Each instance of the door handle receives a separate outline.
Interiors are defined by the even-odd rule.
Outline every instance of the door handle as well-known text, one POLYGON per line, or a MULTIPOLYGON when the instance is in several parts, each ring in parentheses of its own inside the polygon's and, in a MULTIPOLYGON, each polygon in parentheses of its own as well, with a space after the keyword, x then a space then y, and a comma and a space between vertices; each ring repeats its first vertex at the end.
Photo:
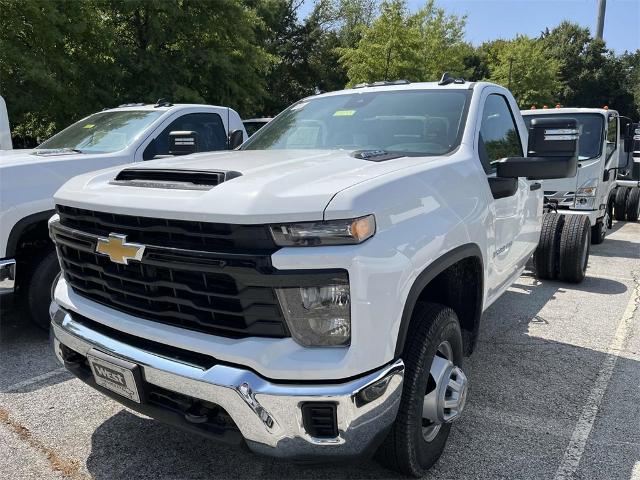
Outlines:
POLYGON ((532 191, 539 190, 541 187, 542 186, 541 183, 537 182, 533 182, 535 183, 530 184, 530 190, 532 191))

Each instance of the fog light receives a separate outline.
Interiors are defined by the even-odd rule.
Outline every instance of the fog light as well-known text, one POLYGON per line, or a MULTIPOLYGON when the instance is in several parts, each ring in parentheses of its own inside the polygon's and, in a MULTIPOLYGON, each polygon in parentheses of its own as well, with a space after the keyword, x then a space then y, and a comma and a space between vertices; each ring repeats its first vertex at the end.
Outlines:
POLYGON ((350 292, 349 285, 329 285, 318 287, 281 288, 275 289, 293 339, 302 345, 307 346, 344 346, 349 344, 351 333, 350 304, 350 292))

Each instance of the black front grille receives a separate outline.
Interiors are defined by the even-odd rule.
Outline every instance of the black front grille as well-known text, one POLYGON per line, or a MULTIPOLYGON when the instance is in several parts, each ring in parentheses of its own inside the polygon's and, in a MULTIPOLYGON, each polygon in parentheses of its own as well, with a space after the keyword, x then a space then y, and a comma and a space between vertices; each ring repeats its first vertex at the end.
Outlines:
POLYGON ((167 246, 191 250, 218 252, 273 253, 277 248, 266 225, 239 225, 144 217, 92 211, 57 204, 56 209, 62 225, 88 233, 105 237, 112 232, 127 235, 127 241, 146 245, 167 246))
MULTIPOLYGON (((170 233, 160 231, 163 220, 140 217, 132 217, 87 211, 58 206, 61 218, 60 227, 53 225, 52 230, 65 278, 75 292, 84 297, 138 317, 202 332, 235 338, 254 336, 282 338, 290 335, 269 278, 274 277, 269 254, 256 254, 255 250, 265 252, 265 248, 248 251, 235 246, 235 253, 175 249, 176 243, 188 243, 193 246, 199 246, 197 230, 230 232, 224 240, 232 244, 239 238, 232 233, 237 232, 236 226, 218 225, 209 229, 208 224, 169 221, 170 233), (114 263, 109 257, 96 253, 96 234, 106 236, 112 232, 127 234, 127 242, 141 243, 147 245, 142 261, 130 261, 128 265, 114 263), (162 235, 167 235, 166 248, 153 246, 162 235)), ((256 241, 263 246, 267 244, 263 236, 256 241)), ((215 243, 220 238, 213 235, 215 243)))

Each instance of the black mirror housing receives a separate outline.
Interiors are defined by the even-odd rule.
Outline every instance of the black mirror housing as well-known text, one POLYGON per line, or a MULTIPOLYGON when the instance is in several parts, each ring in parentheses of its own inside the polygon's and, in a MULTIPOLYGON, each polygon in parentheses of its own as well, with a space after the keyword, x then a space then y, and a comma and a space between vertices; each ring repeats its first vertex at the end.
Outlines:
POLYGON ((577 157, 509 157, 497 162, 497 176, 505 178, 514 178, 525 177, 531 180, 538 180, 564 178, 576 176, 577 170, 577 157))
POLYGON ((194 131, 173 131, 169 133, 169 153, 172 155, 187 155, 198 151, 198 134, 194 131))
POLYGON ((577 171, 578 143, 579 132, 576 119, 558 117, 560 118, 540 118, 532 119, 529 134, 528 150, 527 157, 512 157, 503 159, 497 163, 497 177, 514 178, 525 177, 532 180, 554 179, 572 177, 576 175, 577 171))
POLYGON ((528 151, 527 157, 577 157, 578 153, 578 142, 579 132, 576 119, 571 118, 538 118, 532 119, 529 131, 528 151))
POLYGON ((243 143, 244 139, 244 135, 242 129, 238 129, 230 132, 228 139, 228 149, 233 150, 238 147, 243 143))

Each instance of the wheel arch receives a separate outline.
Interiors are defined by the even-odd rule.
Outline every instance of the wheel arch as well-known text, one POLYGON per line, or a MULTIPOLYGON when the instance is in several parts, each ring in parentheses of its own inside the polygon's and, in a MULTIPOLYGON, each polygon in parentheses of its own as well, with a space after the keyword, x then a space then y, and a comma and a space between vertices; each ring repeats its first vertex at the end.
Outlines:
POLYGON ((51 216, 55 214, 55 210, 48 210, 29 215, 16 222, 11 230, 7 240, 6 253, 6 257, 15 257, 20 255, 19 248, 29 234, 37 238, 43 237, 45 231, 48 239, 48 230, 47 223, 51 216))
POLYGON ((484 295, 484 263, 480 247, 476 244, 470 243, 454 248, 427 266, 418 276, 411 287, 403 308, 400 326, 394 356, 399 357, 403 352, 410 327, 412 315, 417 303, 422 300, 428 300, 443 304, 452 308, 458 316, 463 334, 463 344, 466 355, 473 351, 482 314, 484 295), (472 285, 476 287, 468 291, 462 288, 452 289, 446 288, 457 285, 472 285), (464 296, 459 294, 464 290, 464 296))

